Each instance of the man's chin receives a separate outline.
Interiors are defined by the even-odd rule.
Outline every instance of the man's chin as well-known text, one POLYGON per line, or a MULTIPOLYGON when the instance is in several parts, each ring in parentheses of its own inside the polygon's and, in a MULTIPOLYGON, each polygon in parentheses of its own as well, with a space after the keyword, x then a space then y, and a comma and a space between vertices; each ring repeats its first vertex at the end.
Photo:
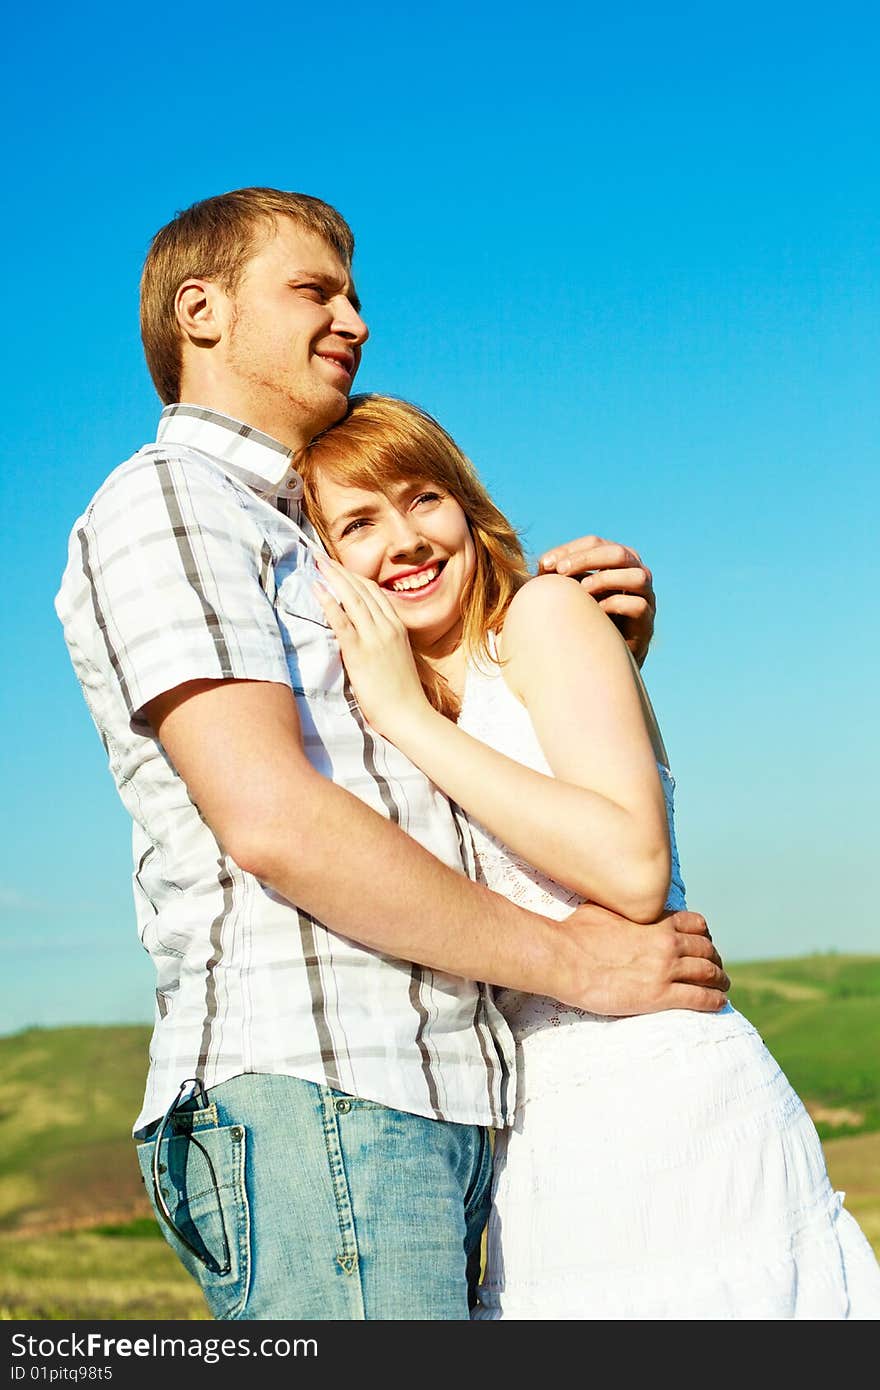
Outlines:
POLYGON ((337 391, 329 395, 321 404, 320 419, 315 420, 312 437, 315 437, 343 419, 349 409, 349 398, 347 392, 337 391))

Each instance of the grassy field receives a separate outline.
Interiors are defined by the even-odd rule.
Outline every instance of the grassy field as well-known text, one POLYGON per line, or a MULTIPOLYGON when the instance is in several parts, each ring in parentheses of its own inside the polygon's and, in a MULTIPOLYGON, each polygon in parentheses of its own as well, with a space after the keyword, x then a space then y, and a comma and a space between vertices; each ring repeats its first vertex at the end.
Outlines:
POLYGON ((800 959, 731 966, 733 983, 731 1000, 755 1025, 806 1104, 823 1139, 880 1130, 880 957, 821 955, 800 959))
POLYGON ((36 1236, 0 1235, 0 1320, 74 1320, 78 1321, 131 1320, 210 1320, 210 1315, 199 1290, 172 1254, 150 1216, 150 1235, 107 1236, 88 1231, 69 1231, 36 1236))
MULTIPOLYGON (((149 1030, 143 1027, 101 1028, 30 1029, 0 1042, 0 1320, 206 1319, 208 1314, 200 1294, 170 1252, 150 1215, 128 1134, 138 1109, 146 1070, 149 1030)), ((821 956, 732 966, 734 1003, 752 1019, 806 1103, 821 1134, 832 1179, 880 1256, 880 957, 821 956)))

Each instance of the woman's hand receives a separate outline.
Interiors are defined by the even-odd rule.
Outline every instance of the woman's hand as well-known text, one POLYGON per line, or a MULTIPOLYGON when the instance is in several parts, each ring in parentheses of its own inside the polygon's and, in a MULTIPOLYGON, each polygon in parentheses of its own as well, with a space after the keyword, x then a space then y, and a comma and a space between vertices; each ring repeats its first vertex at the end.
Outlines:
POLYGON ((395 731, 416 716, 431 708, 420 681, 406 628, 387 596, 376 583, 345 569, 329 557, 321 556, 315 560, 319 571, 333 587, 336 598, 320 583, 315 589, 316 596, 337 639, 348 676, 362 713, 371 726, 394 743, 395 731))

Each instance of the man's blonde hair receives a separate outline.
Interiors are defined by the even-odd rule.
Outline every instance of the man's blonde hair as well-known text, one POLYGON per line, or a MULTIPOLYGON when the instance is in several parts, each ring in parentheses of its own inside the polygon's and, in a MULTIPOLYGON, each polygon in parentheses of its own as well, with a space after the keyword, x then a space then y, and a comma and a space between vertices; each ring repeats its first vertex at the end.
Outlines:
POLYGON ((307 231, 318 236, 337 253, 348 270, 354 253, 354 236, 342 216, 327 203, 308 195, 252 186, 205 199, 180 212, 153 236, 141 276, 140 307, 141 335, 148 368, 160 398, 166 405, 179 399, 183 341, 173 306, 179 285, 192 276, 217 281, 227 293, 233 293, 249 260, 257 252, 261 231, 268 237, 277 219, 287 216, 307 231))
MULTIPOLYGON (((366 393, 351 397, 346 417, 322 433, 296 456, 295 463, 304 480, 304 499, 310 519, 332 554, 333 548, 320 502, 318 485, 320 469, 341 484, 386 493, 393 484, 403 481, 431 482, 456 499, 465 514, 474 543, 476 564, 462 594, 463 642, 467 652, 491 658, 489 632, 499 629, 515 592, 530 576, 518 533, 493 502, 470 461, 440 424, 419 406, 391 397, 366 393)), ((432 703, 452 719, 458 715, 458 702, 441 676, 417 656, 421 680, 432 703)))

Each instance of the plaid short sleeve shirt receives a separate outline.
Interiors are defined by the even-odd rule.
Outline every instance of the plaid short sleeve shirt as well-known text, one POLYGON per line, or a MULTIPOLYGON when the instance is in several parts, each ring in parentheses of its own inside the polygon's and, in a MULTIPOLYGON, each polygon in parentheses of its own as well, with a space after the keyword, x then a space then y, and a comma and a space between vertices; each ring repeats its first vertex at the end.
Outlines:
POLYGON ((72 662, 133 826, 133 884, 138 931, 156 969, 156 1012, 145 1098, 135 1131, 161 1116, 184 1078, 198 1075, 208 1087, 245 1072, 273 1072, 301 1077, 420 1115, 497 1126, 509 1122, 513 1096, 514 1044, 486 986, 389 958, 342 937, 245 872, 224 853, 196 810, 143 713, 144 705, 163 692, 195 679, 252 679, 286 684, 297 700, 307 755, 318 770, 397 824, 457 871, 473 873, 468 831, 456 809, 402 754, 365 724, 349 693, 335 640, 313 593, 314 563, 306 538, 315 539, 300 511, 301 485, 286 447, 241 423, 200 407, 182 404, 165 408, 156 440, 111 473, 72 528, 68 561, 56 602, 72 662))

